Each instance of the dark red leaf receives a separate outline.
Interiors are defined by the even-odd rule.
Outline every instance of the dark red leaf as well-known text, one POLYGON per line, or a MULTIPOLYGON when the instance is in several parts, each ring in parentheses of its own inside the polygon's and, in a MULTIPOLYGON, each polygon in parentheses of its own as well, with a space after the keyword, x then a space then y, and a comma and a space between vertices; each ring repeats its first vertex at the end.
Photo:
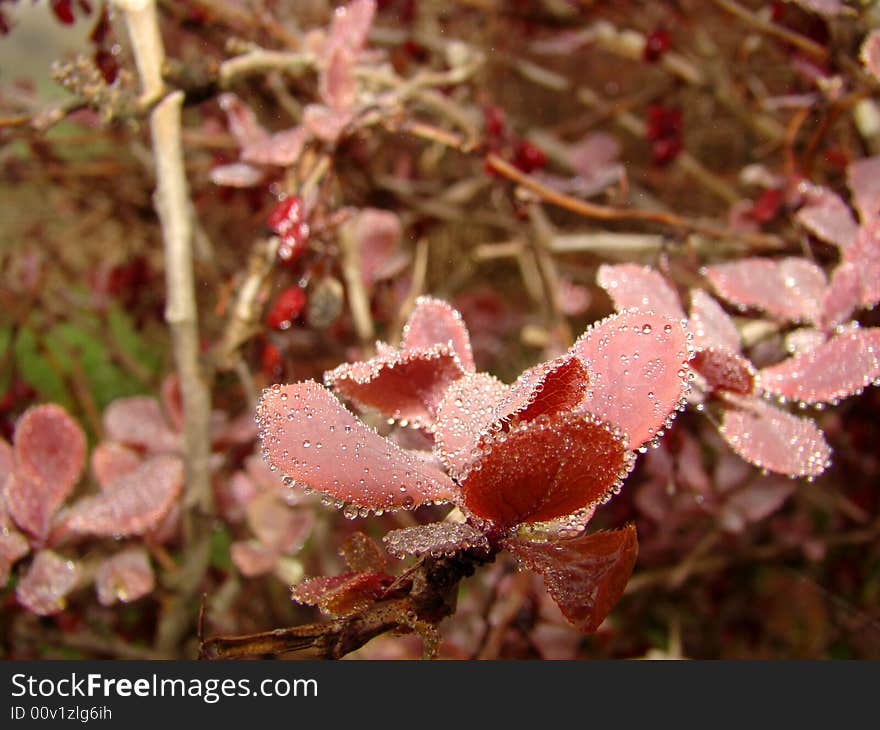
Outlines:
POLYGON ((572 539, 540 543, 521 540, 508 540, 507 546, 522 567, 539 572, 544 578, 545 586, 568 620, 582 633, 591 633, 596 631, 622 595, 636 562, 638 553, 638 540, 635 526, 631 524, 620 530, 599 532, 572 539))
POLYGON ((750 361, 737 354, 721 348, 710 348, 697 351, 690 365, 704 377, 710 390, 725 390, 741 394, 747 394, 753 391, 756 372, 750 361))

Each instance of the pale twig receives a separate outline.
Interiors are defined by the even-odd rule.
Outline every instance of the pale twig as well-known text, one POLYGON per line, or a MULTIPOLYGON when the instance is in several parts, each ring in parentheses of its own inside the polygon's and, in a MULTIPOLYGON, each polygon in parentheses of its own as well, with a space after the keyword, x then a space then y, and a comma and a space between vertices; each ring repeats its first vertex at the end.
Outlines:
POLYGON ((355 233, 355 223, 350 221, 339 228, 339 240, 341 252, 341 262, 342 272, 346 285, 347 297, 352 318, 358 337, 363 344, 369 343, 373 339, 375 330, 370 310, 369 294, 365 287, 362 274, 361 255, 355 233))
POLYGON ((144 108, 148 107, 162 95, 164 87, 162 74, 165 58, 163 45, 159 29, 155 0, 114 0, 115 4, 123 11, 127 30, 132 44, 141 84, 140 105, 144 108))

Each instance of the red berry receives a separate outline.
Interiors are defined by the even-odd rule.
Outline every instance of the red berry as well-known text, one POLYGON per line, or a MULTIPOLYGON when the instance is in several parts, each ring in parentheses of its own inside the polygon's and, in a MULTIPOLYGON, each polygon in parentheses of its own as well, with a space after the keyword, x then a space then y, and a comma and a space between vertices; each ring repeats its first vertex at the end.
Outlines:
POLYGON ((498 142, 506 136, 506 121, 504 112, 499 106, 489 105, 483 109, 486 137, 490 144, 498 142))
POLYGON ((261 355, 261 372, 268 378, 273 380, 283 375, 283 358, 281 352, 273 343, 267 342, 264 346, 261 355))
POLYGON ((266 323, 269 327, 280 330, 287 330, 302 311, 306 303, 306 294, 301 288, 294 286, 286 289, 280 293, 270 308, 266 316, 266 323))
POLYGON ((58 21, 66 25, 70 25, 75 22, 75 18, 71 0, 52 0, 51 4, 51 8, 58 21))
POLYGON ((108 84, 112 84, 115 80, 119 71, 119 67, 114 56, 105 49, 99 49, 94 56, 94 63, 101 73, 103 78, 108 84))
POLYGON ((783 199, 782 191, 777 188, 772 188, 764 191, 755 202, 749 212, 750 217, 757 222, 763 224, 773 220, 778 214, 782 205, 783 199))
POLYGON ((664 165, 674 160, 681 150, 683 145, 682 140, 683 119, 681 109, 659 105, 650 105, 647 112, 646 138, 653 142, 652 153, 655 163, 664 165))
POLYGON ((644 48, 643 55, 644 60, 649 63, 656 63, 670 47, 671 41, 669 34, 665 29, 659 27, 648 34, 644 48))
POLYGON ((546 154, 538 147, 532 143, 524 140, 519 143, 517 147, 513 162, 515 166, 524 172, 529 173, 546 166, 547 162, 546 154))
POLYGON ((305 219, 305 210, 301 199, 297 196, 290 196, 276 204, 268 216, 268 225, 278 234, 280 241, 278 256, 281 261, 288 264, 297 259, 304 251, 311 230, 305 219))

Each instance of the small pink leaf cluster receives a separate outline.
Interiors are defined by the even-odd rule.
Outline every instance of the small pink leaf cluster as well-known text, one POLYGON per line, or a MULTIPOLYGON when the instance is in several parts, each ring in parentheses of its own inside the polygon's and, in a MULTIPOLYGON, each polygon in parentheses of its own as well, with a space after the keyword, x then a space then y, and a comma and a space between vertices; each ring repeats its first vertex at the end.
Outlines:
POLYGON ((325 385, 361 409, 377 411, 402 425, 417 427, 433 444, 431 451, 406 449, 379 434, 345 408, 329 389, 312 380, 266 389, 256 412, 264 456, 288 481, 323 493, 349 516, 444 502, 459 506, 467 524, 424 527, 390 533, 385 540, 393 554, 442 554, 464 549, 507 548, 523 566, 540 571, 549 590, 571 621, 583 631, 593 631, 619 596, 635 562, 636 542, 634 528, 612 533, 582 534, 595 508, 616 493, 635 462, 634 450, 657 438, 682 403, 688 386, 688 362, 692 353, 683 322, 652 313, 625 311, 593 326, 562 356, 529 369, 511 386, 476 371, 467 330, 459 314, 443 301, 422 297, 407 322, 399 349, 378 342, 376 358, 339 366, 325 375, 325 385), (568 590, 592 581, 593 591, 568 590))
MULTIPOLYGON (((17 422, 12 446, 0 440, 0 577, 5 583, 12 565, 33 550, 37 553, 17 585, 16 594, 21 604, 40 616, 63 611, 66 596, 85 578, 83 567, 53 550, 69 542, 91 536, 123 537, 142 534, 156 526, 168 513, 180 493, 183 482, 183 465, 179 457, 164 453, 145 458, 126 447, 109 446, 93 453, 96 477, 101 487, 101 493, 83 497, 67 507, 63 506, 80 479, 85 464, 87 439, 78 424, 59 405, 47 404, 29 409, 17 422)), ((133 547, 100 563, 94 575, 101 603, 135 599, 153 589, 153 574, 145 551, 133 547)), ((109 431, 119 424, 112 406, 104 415, 109 431)), ((148 425, 139 434, 148 440, 158 436, 148 425)))

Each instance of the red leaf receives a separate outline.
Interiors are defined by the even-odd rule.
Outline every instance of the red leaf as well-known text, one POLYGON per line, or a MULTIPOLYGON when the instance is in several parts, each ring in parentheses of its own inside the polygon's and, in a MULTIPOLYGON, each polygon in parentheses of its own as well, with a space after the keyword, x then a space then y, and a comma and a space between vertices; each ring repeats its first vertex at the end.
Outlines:
POLYGON ((84 432, 62 407, 54 404, 46 404, 32 408, 25 412, 17 422, 13 439, 18 472, 44 485, 43 493, 48 502, 45 508, 49 513, 53 512, 71 492, 81 474, 85 462, 86 441, 84 432))
POLYGON ((489 551, 489 542, 485 535, 480 531, 466 523, 438 522, 390 531, 382 538, 389 553, 401 559, 409 555, 419 555, 429 554, 435 557, 452 554, 464 549, 477 548, 489 551))
POLYGON ((636 562, 638 553, 638 540, 635 526, 631 524, 620 530, 598 532, 573 539, 539 543, 520 540, 508 540, 507 546, 522 567, 541 573, 549 594, 556 602, 567 619, 582 633, 595 632, 622 595, 636 562))
POLYGON ((102 490, 107 488, 118 478, 133 471, 140 465, 142 458, 137 452, 119 443, 106 441, 98 444, 93 451, 91 457, 91 467, 95 478, 102 490))
POLYGON ((809 202, 798 211, 796 218, 800 224, 820 239, 837 246, 842 251, 849 247, 854 241, 858 228, 857 224, 848 206, 841 198, 831 191, 825 188, 819 188, 809 194, 809 202))
POLYGON ((473 452, 482 431, 497 419, 497 406, 508 389, 507 385, 487 373, 467 374, 449 386, 438 408, 434 430, 435 452, 453 477, 457 477, 473 458, 473 452))
POLYGON ((850 319, 853 312, 861 303, 862 287, 862 278, 859 269, 855 264, 843 262, 834 270, 830 284, 822 300, 820 324, 823 329, 830 330, 850 319))
POLYGON ((748 399, 728 396, 729 407, 725 409, 720 433, 737 454, 749 462, 769 471, 796 476, 816 476, 822 473, 830 463, 830 450, 821 432, 811 419, 799 418, 757 399, 748 399))
POLYGON ((359 611, 382 598, 387 588, 394 582, 394 578, 382 572, 369 572, 367 573, 348 573, 337 576, 314 578, 303 582, 292 588, 292 597, 294 601, 308 605, 316 605, 326 614, 336 617, 351 615, 359 611))
POLYGON ((437 410, 447 388, 456 380, 465 374, 458 359, 448 345, 435 345, 418 349, 390 350, 368 361, 344 364, 325 374, 325 384, 361 407, 371 407, 395 419, 428 429, 433 426, 437 410))
POLYGON ((264 391, 257 413, 264 456, 280 472, 310 488, 327 494, 334 499, 369 509, 413 508, 430 501, 447 500, 455 493, 455 486, 445 473, 415 458, 365 425, 344 408, 328 390, 312 380, 284 386, 275 386, 264 391))
POLYGON ((651 312, 675 320, 686 319, 677 293, 660 273, 649 267, 632 264, 609 265, 605 263, 598 268, 597 283, 607 291, 618 311, 633 308, 651 312))
POLYGON ((708 386, 711 390, 725 390, 742 394, 752 393, 756 374, 751 362, 741 356, 721 348, 711 348, 698 351, 690 365, 705 378, 708 386))
POLYGON ((794 321, 816 321, 819 316, 820 303, 825 291, 826 283, 824 273, 818 266, 803 258, 792 257, 776 261, 763 258, 754 258, 705 267, 704 273, 720 295, 732 303, 741 307, 757 307, 780 319, 794 321))
POLYGON ((556 519, 609 498, 631 469, 634 461, 623 438, 610 427, 587 414, 562 413, 525 422, 505 432, 485 437, 481 442, 479 455, 461 480, 462 500, 469 511, 479 518, 492 523, 500 530, 525 522, 539 522, 556 519))
POLYGON ((129 603, 149 594, 155 586, 155 578, 146 550, 135 546, 101 562, 96 571, 95 582, 99 602, 106 607, 118 602, 129 603))
POLYGON ((858 393, 880 377, 880 328, 865 328, 852 330, 836 336, 812 350, 788 359, 779 364, 766 368, 760 372, 760 383, 765 392, 806 403, 832 402, 858 393))
POLYGON ((847 170, 848 183, 853 197, 854 203, 859 212, 863 225, 874 221, 880 213, 880 155, 859 160, 850 164, 847 170))
POLYGON ((183 463, 179 457, 170 455, 158 455, 146 459, 136 470, 124 475, 111 484, 106 491, 100 494, 82 498, 73 505, 63 519, 62 526, 77 533, 105 536, 140 535, 157 526, 169 511, 182 490, 183 484, 183 463))
POLYGON ((355 532, 348 537, 341 547, 339 553, 351 570, 355 572, 384 572, 387 566, 384 554, 380 546, 363 532, 355 532))
POLYGON ((681 404, 688 389, 688 362, 692 353, 683 323, 660 316, 632 310, 608 318, 588 329, 571 349, 584 360, 590 369, 592 392, 580 405, 598 417, 620 428, 627 434, 630 448, 635 449, 658 435, 681 404))
POLYGON ((589 393, 590 375, 588 368, 577 355, 567 354, 553 360, 542 363, 523 372, 515 382, 508 388, 496 407, 494 420, 513 421, 523 421, 532 420, 542 415, 552 415, 560 412, 573 410, 589 393))
POLYGON ((66 605, 65 596, 76 587, 81 574, 81 569, 76 563, 48 550, 42 550, 36 555, 29 568, 16 587, 17 600, 30 611, 42 617, 63 611, 66 605))
POLYGON ((247 524, 260 542, 279 554, 294 554, 300 550, 310 535, 314 524, 314 514, 312 510, 291 508, 284 504, 279 492, 266 492, 252 499, 246 508, 247 524))
POLYGON ((701 289, 691 291, 691 315, 688 327, 694 336, 693 345, 697 350, 712 347, 722 347, 734 353, 739 353, 741 349, 741 339, 738 329, 732 319, 715 299, 701 289))
POLYGON ((414 349, 434 346, 438 344, 449 344, 459 359, 464 370, 468 372, 475 372, 475 368, 469 335, 461 315, 446 302, 426 296, 418 297, 415 307, 403 329, 402 349, 414 349))
POLYGON ((148 452, 165 452, 178 450, 180 445, 180 436, 169 428, 156 399, 144 395, 114 400, 105 410, 102 417, 106 439, 141 449, 148 452))

